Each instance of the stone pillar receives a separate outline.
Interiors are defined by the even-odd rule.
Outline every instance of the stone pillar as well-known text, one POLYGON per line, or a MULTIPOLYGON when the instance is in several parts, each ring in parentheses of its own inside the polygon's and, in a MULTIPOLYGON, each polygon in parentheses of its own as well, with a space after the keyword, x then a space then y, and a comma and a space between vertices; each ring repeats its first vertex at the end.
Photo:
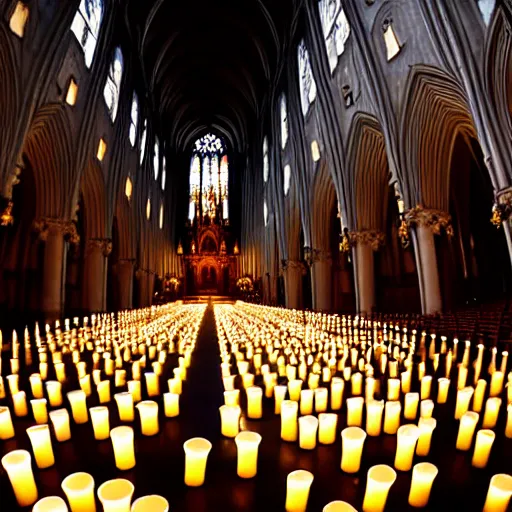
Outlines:
POLYGON ((303 301, 302 294, 302 280, 304 273, 304 263, 298 261, 283 260, 283 273, 285 285, 285 293, 286 307, 292 309, 301 309, 303 301))
POLYGON ((133 293, 134 259, 122 259, 117 262, 117 306, 120 310, 131 309, 133 306, 133 293))
POLYGON ((333 309, 332 296, 333 284, 332 279, 333 275, 332 268, 332 257, 329 251, 314 250, 312 256, 311 265, 312 263, 311 273, 313 296, 313 310, 329 311, 333 309))
POLYGON ((150 271, 147 276, 147 281, 148 299, 147 297, 148 302, 148 306, 150 306, 153 304, 154 294, 154 290, 156 275, 154 272, 150 271))
POLYGON ((368 315, 371 314, 376 305, 375 275, 374 264, 374 251, 377 251, 383 244, 385 240, 385 236, 382 232, 374 230, 365 230, 357 232, 350 233, 351 242, 354 248, 354 253, 356 266, 357 308, 359 313, 368 315))
POLYGON ((112 249, 112 243, 110 239, 90 239, 87 244, 84 264, 85 268, 84 293, 84 309, 90 312, 100 312, 105 311, 106 307, 107 262, 107 258, 112 249))

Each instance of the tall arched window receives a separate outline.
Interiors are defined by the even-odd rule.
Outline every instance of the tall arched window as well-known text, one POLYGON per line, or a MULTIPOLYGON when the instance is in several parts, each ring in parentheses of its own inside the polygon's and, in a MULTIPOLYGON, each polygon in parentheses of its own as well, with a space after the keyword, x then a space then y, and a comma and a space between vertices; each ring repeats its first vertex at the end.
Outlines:
POLYGON ((103 0, 81 0, 80 5, 71 25, 71 29, 81 45, 84 52, 84 58, 86 66, 90 68, 94 55, 103 14, 103 0))
POLYGON ((112 121, 115 121, 118 109, 119 100, 123 68, 123 58, 121 50, 118 46, 115 50, 113 61, 110 66, 104 90, 104 98, 112 121))
POLYGON ((136 93, 134 93, 132 101, 131 114, 129 135, 130 142, 133 148, 135 145, 137 133, 138 121, 139 110, 138 99, 136 93))
POLYGON ((496 1, 497 0, 478 0, 478 6, 482 15, 485 25, 489 25, 495 7, 496 1))
POLYGON ((269 159, 268 150, 269 152, 268 143, 268 139, 269 138, 265 137, 263 143, 263 172, 264 182, 268 182, 269 172, 269 159))
POLYGON ((266 200, 264 200, 263 206, 264 224, 266 227, 268 224, 268 208, 266 200))
POLYGON ((166 182, 166 162, 165 155, 162 160, 162 172, 161 183, 161 187, 163 191, 165 190, 166 182))
POLYGON ((329 62, 331 73, 336 69, 339 56, 345 51, 345 44, 350 34, 350 26, 345 13, 342 7, 341 0, 320 0, 319 7, 321 21, 329 62))
POLYGON ((147 120, 144 121, 144 122, 142 134, 141 138, 140 153, 140 163, 141 165, 144 159, 146 148, 147 128, 147 120))
POLYGON ((159 144, 158 137, 155 137, 154 156, 153 155, 154 176, 155 180, 159 179, 158 178, 159 173, 160 157, 160 149, 159 144))
POLYGON ((284 94, 280 97, 280 110, 281 132, 281 141, 282 149, 285 149, 288 139, 288 120, 287 107, 286 98, 284 94))
POLYGON ((283 175, 283 187, 285 196, 287 196, 289 192, 291 183, 291 169, 290 165, 286 165, 284 168, 283 175))
POLYGON ((298 61, 300 85, 301 97, 301 102, 303 115, 306 115, 312 102, 315 100, 317 93, 317 87, 313 75, 308 52, 303 39, 298 46, 298 61))
POLYGON ((190 170, 190 185, 189 220, 194 221, 197 209, 201 218, 207 217, 211 220, 228 220, 229 216, 228 204, 229 192, 229 164, 225 146, 221 139, 212 134, 208 134, 196 141, 193 153, 190 170))
POLYGON ((163 229, 164 221, 164 206, 163 201, 160 206, 159 219, 159 228, 162 229, 163 229))

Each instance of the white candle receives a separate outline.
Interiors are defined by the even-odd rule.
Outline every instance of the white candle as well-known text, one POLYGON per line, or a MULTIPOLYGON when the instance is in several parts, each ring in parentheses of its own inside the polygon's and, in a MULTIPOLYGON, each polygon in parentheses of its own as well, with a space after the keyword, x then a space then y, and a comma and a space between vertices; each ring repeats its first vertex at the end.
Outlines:
POLYGON ((497 474, 492 477, 490 483, 483 510, 483 512, 507 512, 512 494, 512 476, 507 474, 497 474))
POLYGON ((430 496, 433 483, 438 473, 438 470, 436 466, 427 462, 423 462, 415 465, 412 472, 412 479, 408 501, 411 506, 421 508, 427 506, 430 496))
POLYGON ((281 439, 285 441, 293 442, 297 440, 298 430, 297 422, 298 410, 298 403, 294 401, 284 400, 281 406, 281 439))
POLYGON ((275 414, 281 414, 281 410, 282 402, 284 401, 287 391, 287 386, 276 386, 274 387, 275 409, 275 414))
POLYGON ((158 403, 154 401, 145 401, 139 402, 136 406, 140 414, 141 430, 142 435, 149 436, 155 435, 159 433, 158 410, 158 403))
POLYGON ((382 400, 379 401, 373 400, 367 403, 366 424, 366 431, 369 436, 379 436, 381 433, 382 419, 384 407, 384 401, 382 400))
POLYGON ((71 509, 71 512, 95 512, 96 508, 94 492, 95 484, 93 477, 89 474, 84 472, 78 472, 68 475, 62 482, 61 486, 65 494, 71 509))
POLYGON ((288 383, 288 389, 289 395, 291 400, 299 401, 300 397, 301 390, 303 382, 301 379, 293 379, 295 380, 290 380, 288 383))
POLYGON ((246 389, 247 397, 247 412, 248 418, 253 419, 260 419, 262 416, 262 401, 263 391, 261 387, 253 386, 246 389))
POLYGON ((128 389, 128 393, 129 391, 132 395, 134 404, 142 400, 141 384, 140 381, 136 380, 132 380, 127 382, 128 389))
POLYGON ((328 388, 320 387, 314 390, 315 410, 318 414, 319 413, 327 411, 328 405, 328 388))
POLYGON ((17 502, 20 507, 26 507, 35 503, 38 498, 38 493, 33 474, 31 463, 31 456, 29 452, 24 450, 15 450, 6 454, 1 461, 11 483, 17 502))
POLYGON ((94 432, 94 436, 96 440, 105 440, 109 438, 110 434, 109 411, 106 406, 99 406, 90 408, 91 420, 94 432))
POLYGON ((404 411, 404 418, 408 420, 414 420, 416 419, 419 400, 419 393, 415 392, 410 392, 405 394, 404 411))
POLYGON ((360 373, 354 373, 351 377, 352 396, 358 396, 362 394, 362 374, 360 373))
POLYGON ((242 375, 242 383, 244 388, 246 389, 250 387, 254 386, 254 381, 255 377, 254 374, 250 373, 245 373, 247 374, 242 375))
POLYGON ((326 445, 330 444, 334 444, 336 439, 336 431, 338 416, 334 413, 322 413, 318 415, 319 423, 319 443, 326 445))
POLYGON ((416 446, 420 433, 420 429, 415 425, 402 425, 397 432, 397 446, 394 465, 395 469, 402 471, 408 471, 411 469, 416 446))
POLYGON ((341 470, 347 473, 357 473, 360 468, 361 461, 364 444, 367 435, 365 431, 358 427, 347 427, 341 432, 342 442, 342 447, 341 470))
POLYGON ((486 402, 485 410, 483 419, 482 428, 487 429, 491 429, 495 427, 497 423, 500 409, 502 401, 500 397, 490 397, 486 402))
POLYGON ((0 406, 0 440, 6 440, 11 438, 15 436, 14 428, 9 408, 5 406, 0 406))
POLYGON ((257 473, 257 465, 259 444, 261 443, 261 437, 258 433, 246 431, 240 433, 236 436, 235 441, 237 448, 237 473, 240 478, 253 478, 257 473))
POLYGON ((286 512, 306 512, 311 485, 313 481, 313 474, 304 470, 298 470, 290 473, 287 478, 287 488, 285 508, 286 512))
POLYGON ((168 501, 164 498, 160 496, 156 495, 150 495, 139 498, 134 501, 132 505, 131 512, 169 512, 169 505, 168 501))
POLYGON ((490 397, 496 397, 500 395, 503 389, 504 375, 501 371, 496 371, 491 375, 490 392, 490 397))
POLYGON ((300 398, 300 413, 303 415, 309 415, 313 413, 314 390, 309 389, 305 389, 301 391, 300 398))
POLYGON ((418 425, 420 432, 416 448, 416 454, 419 456, 426 456, 429 454, 433 432, 436 427, 437 421, 433 418, 420 418, 418 425))
POLYGON ((180 395, 172 393, 166 393, 162 396, 164 396, 164 412, 165 416, 169 418, 173 418, 179 416, 179 407, 180 395))
POLYGON ((110 381, 106 380, 107 381, 102 381, 98 383, 97 387, 97 391, 99 399, 100 404, 102 404, 110 402, 111 398, 110 387, 110 381))
POLYGON ((450 385, 450 379, 446 378, 439 378, 438 381, 438 386, 437 403, 442 404, 446 403, 448 398, 448 394, 450 385))
POLYGON ((132 422, 134 419, 134 403, 132 394, 129 392, 122 392, 114 395, 114 398, 117 404, 119 416, 120 421, 125 422, 132 422))
POLYGON ((197 487, 204 484, 207 459, 212 447, 211 443, 207 440, 202 438, 192 438, 184 443, 185 459, 185 473, 184 480, 186 485, 192 487, 197 487))
POLYGON ((362 508, 363 512, 384 512, 389 491, 396 479, 396 472, 390 467, 386 465, 376 465, 369 469, 365 494, 362 508))
POLYGON ((116 466, 120 470, 127 470, 132 469, 135 465, 134 438, 134 433, 132 428, 127 426, 120 426, 111 430, 110 435, 112 441, 116 466))
POLYGON ((48 425, 37 425, 26 429, 32 446, 36 463, 39 469, 44 469, 54 465, 55 461, 51 440, 50 433, 48 425))
POLYGON ((55 496, 51 496, 40 499, 33 507, 32 512, 68 512, 68 508, 65 502, 62 498, 55 496))
POLYGON ((146 372, 145 375, 147 393, 149 397, 157 396, 160 394, 159 387, 159 379, 157 374, 153 372, 146 372))
POLYGON ((86 401, 86 396, 83 390, 77 390, 66 393, 71 406, 73 418, 76 424, 85 424, 88 420, 88 415, 86 401))
POLYGON ((14 412, 17 417, 24 417, 28 415, 28 409, 26 397, 26 393, 23 391, 19 391, 12 396, 14 412))
POLYGON ((313 450, 316 446, 316 442, 318 426, 319 421, 316 417, 309 415, 307 416, 299 417, 299 444, 300 448, 304 449, 313 450))
POLYGON ((512 438, 512 403, 509 403, 507 407, 507 419, 505 431, 505 436, 510 439, 512 438))
POLYGON ((47 400, 43 398, 39 399, 34 399, 30 401, 34 418, 37 424, 43 424, 48 423, 48 413, 46 405, 47 400))
POLYGON ((420 389, 421 400, 425 400, 430 398, 431 389, 432 381, 432 376, 424 376, 421 380, 421 391, 420 389))
POLYGON ((456 405, 455 412, 455 419, 459 420, 462 416, 464 414, 469 410, 469 404, 473 395, 474 391, 473 387, 467 387, 458 390, 457 395, 456 405))
POLYGON ((345 502, 341 501, 333 501, 328 504, 323 508, 322 512, 357 512, 357 510, 349 504, 345 502))
POLYGON ((482 379, 478 380, 473 398, 473 405, 472 410, 478 413, 480 413, 482 410, 485 398, 485 394, 487 386, 487 382, 482 379))
POLYGON ((37 373, 30 375, 29 379, 31 387, 33 397, 36 399, 40 399, 44 397, 43 386, 42 382, 41 375, 37 373))
POLYGON ((230 406, 239 406, 239 402, 240 390, 236 389, 237 390, 228 391, 224 391, 224 404, 230 406))
POLYGON ((383 426, 384 433, 392 435, 397 432, 400 425, 401 403, 398 401, 387 401, 385 407, 384 428, 383 426))
POLYGON ((337 377, 333 377, 331 381, 331 408, 333 411, 340 410, 342 406, 344 387, 344 379, 337 377))
POLYGON ((400 396, 400 380, 398 379, 392 378, 394 379, 388 379, 387 384, 387 400, 390 401, 398 401, 400 396))
POLYGON ((364 402, 364 398, 360 397, 354 397, 346 400, 347 410, 347 426, 362 426, 362 419, 364 402))
POLYGON ((45 383, 48 395, 49 402, 51 407, 57 407, 61 406, 63 401, 62 398, 62 391, 61 393, 62 386, 60 382, 54 381, 49 381, 45 383))
POLYGON ((490 456, 491 449, 495 439, 495 433, 491 430, 484 430, 486 429, 477 431, 474 453, 472 460, 472 465, 478 468, 482 468, 486 467, 490 456))
POLYGON ((101 484, 97 491, 98 497, 102 504, 104 512, 130 512, 131 506, 131 502, 134 490, 134 486, 130 481, 123 479, 114 479, 101 484))
POLYGON ((221 419, 221 432, 223 436, 231 438, 235 438, 239 431, 239 424, 240 420, 241 410, 240 406, 236 405, 230 406, 224 405, 219 408, 221 419))
POLYGON ((479 414, 472 411, 468 411, 461 417, 459 427, 456 445, 456 450, 466 451, 470 450, 472 443, 476 426, 478 422, 479 418, 479 414))

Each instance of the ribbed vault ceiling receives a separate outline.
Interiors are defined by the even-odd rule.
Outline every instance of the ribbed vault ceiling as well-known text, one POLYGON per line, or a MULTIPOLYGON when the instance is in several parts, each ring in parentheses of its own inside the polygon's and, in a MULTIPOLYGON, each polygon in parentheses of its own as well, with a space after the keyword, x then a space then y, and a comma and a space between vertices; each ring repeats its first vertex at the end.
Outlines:
POLYGON ((275 81, 298 0, 143 0, 131 0, 127 3, 126 18, 136 61, 134 69, 141 70, 138 86, 148 91, 148 99, 168 143, 178 152, 190 149, 194 141, 207 131, 213 131, 222 136, 233 151, 244 152, 256 126, 256 122, 275 81))

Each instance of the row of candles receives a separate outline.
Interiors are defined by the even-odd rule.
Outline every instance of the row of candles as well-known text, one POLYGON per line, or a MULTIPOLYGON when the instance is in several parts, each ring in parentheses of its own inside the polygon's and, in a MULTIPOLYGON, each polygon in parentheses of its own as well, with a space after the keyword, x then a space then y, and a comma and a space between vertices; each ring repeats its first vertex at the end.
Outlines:
MULTIPOLYGON (((58 324, 53 334, 47 325, 45 338, 41 337, 37 327, 35 337, 38 363, 33 362, 31 340, 26 330, 24 344, 26 369, 37 363, 40 372, 29 375, 30 403, 35 425, 26 429, 29 438, 36 465, 41 470, 55 465, 50 424, 57 443, 71 440, 70 417, 78 426, 91 421, 95 439, 99 441, 111 438, 117 470, 125 471, 135 466, 135 442, 134 429, 127 425, 111 428, 107 404, 112 400, 111 379, 116 389, 122 389, 114 395, 120 423, 135 421, 135 409, 139 413, 141 434, 146 437, 159 433, 159 403, 153 399, 142 400, 144 390, 148 398, 160 397, 160 378, 168 354, 178 354, 178 364, 168 382, 169 392, 163 393, 164 415, 168 418, 178 417, 180 397, 206 305, 174 305, 122 313, 117 322, 109 315, 91 319, 91 325, 85 318, 81 329, 76 322, 72 328, 67 320, 63 332, 58 324), (63 390, 74 378, 78 379, 80 389, 73 389, 66 393, 70 414, 64 405, 63 390), (64 355, 70 356, 77 374, 66 375, 64 355), (93 383, 100 406, 88 407, 87 401, 93 392, 93 383), (50 369, 56 374, 56 380, 46 380, 50 369), (150 363, 153 371, 143 372, 150 363), (131 370, 131 380, 126 380, 131 370)), ((19 506, 28 506, 36 503, 33 510, 40 512, 54 510, 58 512, 68 510, 66 503, 56 495, 39 500, 29 451, 15 449, 2 457, 2 465, 7 473, 19 506)), ((169 510, 167 501, 162 496, 148 496, 140 498, 131 504, 134 487, 125 479, 116 479, 100 485, 97 495, 105 511, 128 512, 157 512, 169 510)), ((92 512, 96 511, 93 476, 83 473, 76 473, 66 478, 61 484, 72 512, 92 512)), ((30 415, 25 392, 20 390, 19 351, 17 337, 13 335, 10 366, 16 372, 7 376, 8 390, 15 417, 24 417, 30 415)), ((15 437, 15 427, 9 406, 0 406, 0 440, 6 440, 15 437)), ((3 388, 1 398, 7 398, 7 390, 3 388)))
MULTIPOLYGON (((342 444, 341 470, 347 473, 359 472, 366 436, 397 435, 397 446, 393 468, 386 466, 376 466, 369 471, 363 510, 369 512, 384 509, 389 489, 396 478, 395 470, 413 472, 409 501, 412 506, 423 507, 428 504, 431 488, 439 470, 432 464, 424 461, 413 466, 414 456, 428 457, 437 420, 433 416, 435 406, 433 388, 437 377, 437 404, 447 404, 453 368, 458 373, 454 418, 460 422, 455 449, 468 452, 474 443, 472 465, 480 469, 487 465, 496 434, 493 430, 497 425, 501 407, 508 356, 506 351, 501 352, 501 365, 497 367, 497 350, 492 348, 488 374, 489 383, 482 377, 484 346, 479 344, 473 367, 475 388, 466 385, 469 373, 471 343, 466 341, 461 363, 458 362, 457 339, 449 349, 447 339, 441 339, 440 353, 436 351, 435 335, 428 344, 426 332, 416 344, 416 332, 410 336, 390 326, 389 331, 385 328, 369 342, 364 334, 360 337, 347 332, 341 337, 315 328, 293 325, 297 312, 238 303, 235 307, 229 305, 215 306, 215 313, 221 356, 221 369, 225 390, 225 405, 221 407, 222 434, 228 437, 237 435, 241 411, 239 402, 240 390, 235 388, 236 378, 240 380, 247 399, 247 418, 258 419, 263 417, 262 397, 274 398, 274 412, 281 417, 281 440, 298 443, 302 449, 314 449, 317 444, 334 444, 337 434, 338 412, 346 405, 347 427, 341 432, 342 444), (412 392, 413 374, 417 374, 419 392, 412 392), (400 424, 402 414, 406 421, 416 421, 419 412, 418 424, 400 424), (344 399, 346 383, 350 383, 351 397, 344 399), (444 372, 439 377, 441 353, 444 357, 444 372), (387 390, 386 401, 374 397, 387 390), (263 387, 255 386, 255 379, 261 376, 263 387), (482 428, 475 432, 483 410, 482 428), (363 426, 363 412, 366 404, 366 422, 363 426), (279 386, 278 378, 285 379, 286 383, 279 386), (433 375, 425 374, 430 365, 433 375), (381 483, 373 485, 373 476, 381 483), (414 369, 416 356, 421 359, 414 369), (487 388, 490 396, 485 400, 487 388)), ((512 475, 499 474, 492 478, 484 510, 506 511, 512 492, 512 475)), ((505 436, 512 439, 512 384, 507 387, 507 417, 505 436)), ((349 325, 344 320, 330 325, 349 325)), ((508 376, 508 383, 512 383, 512 371, 508 376)), ((312 482, 312 475, 304 481, 312 482)))

